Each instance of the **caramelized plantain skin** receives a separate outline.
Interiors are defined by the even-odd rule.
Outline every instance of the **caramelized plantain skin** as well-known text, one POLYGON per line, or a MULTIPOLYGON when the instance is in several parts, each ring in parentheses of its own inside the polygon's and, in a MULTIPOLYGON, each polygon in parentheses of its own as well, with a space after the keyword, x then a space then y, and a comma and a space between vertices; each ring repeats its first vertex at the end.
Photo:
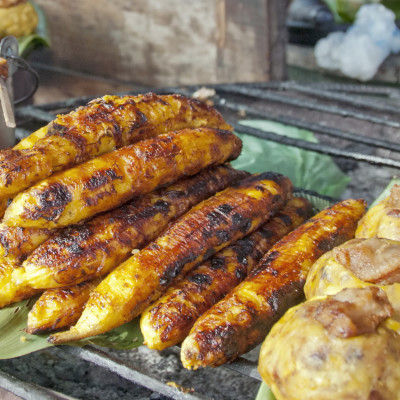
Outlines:
POLYGON ((207 310, 223 297, 243 280, 270 247, 276 242, 307 219, 313 215, 310 203, 304 198, 294 198, 289 200, 284 209, 255 232, 224 249, 215 256, 189 273, 184 279, 168 289, 167 293, 156 302, 149 306, 142 315, 140 323, 146 346, 150 348, 160 350, 179 343, 187 336, 195 321, 207 310))
POLYGON ((19 266, 13 260, 8 257, 0 257, 0 308, 8 305, 12 303, 17 302, 30 297, 41 292, 26 286, 21 285, 17 285, 13 279, 12 275, 13 271, 19 266))
POLYGON ((245 172, 236 170, 227 165, 207 168, 194 176, 181 179, 180 181, 165 188, 136 199, 125 205, 108 213, 103 214, 84 224, 67 227, 35 250, 14 274, 16 281, 35 288, 50 288, 73 285, 106 274, 130 256, 133 249, 141 249, 165 230, 170 222, 182 215, 195 205, 249 175, 245 172))
POLYGON ((247 178, 238 184, 223 191, 197 205, 179 219, 163 234, 137 254, 124 262, 107 276, 90 296, 82 315, 77 324, 68 331, 53 335, 48 339, 53 343, 61 343, 103 333, 131 320, 143 312, 148 305, 159 298, 172 283, 200 263, 225 247, 256 229, 283 206, 292 187, 290 180, 280 174, 264 173, 247 178))
POLYGON ((28 315, 27 326, 26 333, 34 334, 38 334, 50 331, 58 330, 66 327, 73 326, 79 318, 90 294, 96 287, 102 279, 98 278, 93 280, 85 282, 65 288, 47 289, 35 303, 28 315))
POLYGON ((136 196, 145 194, 188 175, 193 175, 207 167, 224 163, 237 157, 241 150, 241 140, 230 131, 207 128, 197 128, 167 133, 103 155, 71 169, 58 173, 23 192, 18 194, 7 209, 3 221, 10 226, 54 228, 73 224, 120 205, 136 196))
POLYGON ((150 138, 169 131, 206 126, 223 129, 230 129, 221 116, 214 108, 196 100, 178 95, 167 95, 161 96, 150 93, 146 95, 132 96, 106 96, 92 101, 86 105, 68 114, 60 115, 46 127, 32 134, 32 138, 24 139, 19 147, 0 152, 0 188, 2 197, 12 196, 56 172, 84 162, 92 158, 143 139, 150 138))
POLYGON ((8 205, 8 199, 0 199, 0 217, 1 219, 4 215, 6 209, 8 205))
POLYGON ((189 335, 182 344, 181 359, 184 367, 189 369, 208 366, 215 367, 231 361, 248 351, 262 341, 271 327, 289 307, 302 300, 304 296, 303 288, 307 274, 312 264, 324 253, 353 237, 359 220, 365 212, 366 206, 364 201, 351 199, 336 204, 320 213, 290 233, 273 246, 247 278, 223 299, 197 320, 189 335))
POLYGON ((24 260, 39 246, 51 236, 55 234, 56 230, 35 228, 30 228, 10 227, 0 222, 0 257, 7 257, 13 260, 18 264, 24 260))
MULTIPOLYGON (((27 138, 22 139, 18 144, 13 147, 13 149, 17 150, 26 149, 32 147, 36 141, 45 136, 46 131, 42 128, 37 131, 33 133, 27 138)), ((2 193, 0 196, 0 218, 3 218, 5 211, 8 206, 9 202, 12 200, 8 199, 8 198, 7 194, 5 197, 2 193)), ((0 161, 3 152, 8 150, 9 149, 5 150, 1 150, 0 153, 0 161)))

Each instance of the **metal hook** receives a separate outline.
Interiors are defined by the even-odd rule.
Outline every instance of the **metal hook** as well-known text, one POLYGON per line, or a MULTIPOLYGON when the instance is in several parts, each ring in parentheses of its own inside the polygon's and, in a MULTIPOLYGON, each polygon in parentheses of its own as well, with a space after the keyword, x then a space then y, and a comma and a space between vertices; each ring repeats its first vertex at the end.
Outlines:
POLYGON ((15 64, 17 68, 23 69, 30 73, 34 78, 34 82, 32 87, 29 93, 16 100, 14 100, 14 105, 17 105, 32 97, 38 88, 40 79, 38 73, 29 65, 30 64, 20 57, 12 56, 8 56, 7 59, 15 61, 15 64))

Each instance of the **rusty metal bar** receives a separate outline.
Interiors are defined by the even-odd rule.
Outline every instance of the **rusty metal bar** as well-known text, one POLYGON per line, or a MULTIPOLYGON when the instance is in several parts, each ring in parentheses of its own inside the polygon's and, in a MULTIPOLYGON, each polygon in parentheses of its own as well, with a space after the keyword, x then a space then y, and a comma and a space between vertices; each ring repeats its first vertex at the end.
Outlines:
POLYGON ((231 94, 242 95, 250 97, 274 102, 287 105, 291 105, 296 107, 305 108, 337 115, 344 117, 350 117, 374 123, 396 128, 400 128, 400 122, 396 121, 373 116, 369 114, 342 108, 334 105, 326 105, 304 99, 300 99, 286 96, 268 91, 232 84, 224 87, 219 87, 218 90, 225 93, 231 94))
POLYGON ((106 368, 111 371, 130 381, 169 397, 175 400, 211 400, 210 398, 194 392, 190 389, 172 386, 159 378, 146 372, 139 367, 128 364, 128 363, 94 347, 90 346, 80 347, 62 346, 61 349, 84 360, 88 361, 96 365, 106 368))
POLYGON ((75 398, 71 397, 33 383, 22 380, 4 371, 0 370, 0 386, 6 390, 26 400, 76 400, 75 398))
POLYGON ((276 116, 241 103, 229 101, 223 98, 217 97, 215 101, 217 105, 232 111, 242 112, 249 116, 260 118, 277 122, 287 125, 295 126, 299 128, 308 130, 317 133, 324 134, 353 142, 364 144, 375 147, 387 149, 398 152, 400 152, 400 144, 393 142, 380 139, 363 136, 352 132, 348 132, 341 130, 314 123, 291 118, 282 115, 276 116))
POLYGON ((310 142, 276 134, 276 133, 264 131, 239 124, 234 124, 235 130, 240 133, 244 133, 264 139, 273 141, 282 144, 296 147, 332 156, 346 158, 370 163, 375 165, 396 168, 400 168, 400 161, 387 158, 339 149, 319 143, 310 142))

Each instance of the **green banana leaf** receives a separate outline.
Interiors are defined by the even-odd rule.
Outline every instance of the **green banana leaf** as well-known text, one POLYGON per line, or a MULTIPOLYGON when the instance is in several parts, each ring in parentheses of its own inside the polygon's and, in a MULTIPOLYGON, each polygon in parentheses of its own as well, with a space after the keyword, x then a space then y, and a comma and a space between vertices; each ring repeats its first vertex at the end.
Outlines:
POLYGON ((50 46, 50 37, 48 29, 45 15, 43 11, 34 1, 30 1, 36 11, 38 15, 38 25, 35 32, 29 35, 18 38, 19 51, 19 55, 23 58, 27 58, 32 51, 40 47, 46 47, 50 46))
MULTIPOLYGON (((329 156, 324 155, 314 152, 280 144, 244 134, 237 134, 243 141, 243 149, 241 154, 238 159, 231 163, 236 168, 246 170, 253 173, 268 171, 279 172, 289 177, 295 186, 301 188, 315 191, 321 194, 336 197, 340 197, 350 180, 338 167, 329 156)), ((312 142, 318 142, 312 132, 270 121, 262 120, 247 120, 239 122, 240 124, 286 136, 312 142)))
MULTIPOLYGON (((37 298, 22 301, 0 310, 0 359, 6 359, 18 357, 24 355, 52 346, 47 340, 48 335, 30 335, 25 332, 28 314, 37 298)), ((138 347, 143 344, 143 337, 141 333, 138 319, 135 320, 104 334, 94 337, 71 343, 69 345, 82 346, 92 344, 108 348, 123 349, 130 349, 138 347)))
POLYGON ((392 179, 382 192, 374 201, 371 205, 370 207, 372 207, 374 206, 383 200, 387 197, 388 197, 392 188, 395 184, 400 185, 400 179, 396 178, 392 179))
POLYGON ((273 393, 269 387, 267 386, 265 382, 262 382, 259 389, 256 397, 255 400, 276 400, 276 399, 273 393))
POLYGON ((345 22, 350 23, 354 22, 355 17, 360 7, 365 4, 380 3, 395 13, 397 19, 400 17, 400 2, 397 0, 325 0, 325 2, 333 13, 336 22, 341 23, 345 22))

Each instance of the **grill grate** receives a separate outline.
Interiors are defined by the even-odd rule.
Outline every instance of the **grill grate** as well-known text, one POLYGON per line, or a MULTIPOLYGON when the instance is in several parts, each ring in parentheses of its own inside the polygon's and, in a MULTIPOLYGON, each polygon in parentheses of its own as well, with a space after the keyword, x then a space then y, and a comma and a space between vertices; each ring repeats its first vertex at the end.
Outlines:
MULTIPOLYGON (((302 84, 295 82, 273 82, 265 83, 214 85, 209 87, 215 89, 216 94, 211 100, 238 132, 260 137, 276 142, 334 156, 339 165, 345 160, 351 160, 353 169, 359 168, 359 164, 365 163, 378 166, 390 175, 395 174, 400 167, 400 147, 398 143, 400 120, 397 112, 400 101, 400 91, 394 88, 379 86, 332 84, 321 83, 313 84, 302 84), (318 143, 304 141, 290 138, 241 125, 237 121, 247 118, 266 119, 313 131, 319 139, 318 143)), ((173 399, 205 400, 210 398, 194 392, 185 392, 168 384, 159 378, 109 353, 90 346, 83 348, 64 346, 63 351, 107 369, 129 380, 173 399)), ((17 108, 16 115, 18 124, 17 136, 21 138, 54 118, 57 113, 64 113, 88 102, 91 98, 83 97, 42 105, 17 108)), ((24 398, 35 399, 65 399, 70 398, 27 382, 16 382, 14 377, 0 372, 0 386, 24 398)), ((254 379, 255 386, 261 380, 256 368, 256 363, 243 358, 225 367, 254 379)), ((154 90, 158 93, 179 93, 190 95, 200 88, 198 85, 184 88, 177 87, 154 90)), ((375 193, 371 193, 372 198, 384 188, 377 185, 375 193)), ((358 194, 353 187, 354 195, 358 194)))

